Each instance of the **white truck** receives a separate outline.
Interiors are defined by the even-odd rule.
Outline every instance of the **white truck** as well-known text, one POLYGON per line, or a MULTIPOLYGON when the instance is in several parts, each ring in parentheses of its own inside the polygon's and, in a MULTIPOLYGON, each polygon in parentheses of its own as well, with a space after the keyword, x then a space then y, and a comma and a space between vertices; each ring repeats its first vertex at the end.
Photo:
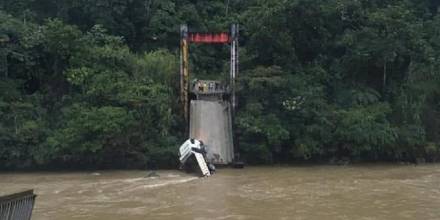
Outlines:
MULTIPOLYGON (((181 166, 181 169, 188 168, 188 166, 193 166, 197 166, 200 171, 202 176, 210 176, 215 170, 214 165, 207 162, 206 159, 206 150, 204 145, 202 141, 191 138, 187 140, 180 146, 179 151, 179 158, 181 166), (191 163, 190 161, 195 161, 195 163, 191 163)), ((189 168, 195 168, 191 167, 189 168)))

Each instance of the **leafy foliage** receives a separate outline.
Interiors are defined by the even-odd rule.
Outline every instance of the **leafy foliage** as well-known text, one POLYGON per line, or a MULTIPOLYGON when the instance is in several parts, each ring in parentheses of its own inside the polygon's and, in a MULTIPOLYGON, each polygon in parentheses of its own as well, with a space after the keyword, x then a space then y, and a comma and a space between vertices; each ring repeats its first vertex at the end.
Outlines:
MULTIPOLYGON (((115 167, 174 166, 178 143, 184 139, 184 125, 178 103, 178 26, 184 22, 200 31, 218 31, 227 29, 230 23, 237 22, 241 25, 240 47, 239 106, 236 116, 236 132, 242 157, 249 163, 268 163, 349 158, 360 160, 414 160, 420 156, 432 161, 440 159, 440 75, 438 71, 440 58, 440 4, 433 0, 332 0, 328 1, 308 0, 281 1, 267 0, 229 1, 116 0, 78 1, 5 0, 0 2, 0 168, 59 167, 115 167)), ((219 79, 228 71, 228 48, 219 46, 192 45, 191 50, 191 70, 199 77, 219 79)))

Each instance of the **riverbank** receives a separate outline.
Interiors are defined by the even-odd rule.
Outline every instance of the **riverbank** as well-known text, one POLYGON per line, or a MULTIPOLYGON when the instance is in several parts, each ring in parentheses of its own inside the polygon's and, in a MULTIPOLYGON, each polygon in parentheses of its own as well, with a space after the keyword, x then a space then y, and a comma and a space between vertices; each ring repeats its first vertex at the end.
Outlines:
MULTIPOLYGON (((343 159, 308 161, 298 161, 287 163, 256 164, 247 164, 245 163, 244 167, 296 167, 319 166, 373 166, 377 165, 396 166, 407 166, 430 165, 440 164, 440 162, 430 162, 422 159, 413 161, 362 161, 346 159, 342 158, 343 159)), ((82 167, 84 166, 77 167, 73 166, 69 167, 49 166, 34 167, 10 169, 0 169, 0 173, 18 173, 41 172, 74 172, 85 172, 106 171, 130 171, 135 170, 142 171, 170 170, 177 170, 178 166, 176 162, 176 165, 172 167, 145 166, 144 168, 120 168, 104 167, 106 168, 98 167, 82 167), (172 169, 175 167, 177 169, 172 169)), ((218 168, 232 168, 232 166, 227 166, 219 165, 218 168)))

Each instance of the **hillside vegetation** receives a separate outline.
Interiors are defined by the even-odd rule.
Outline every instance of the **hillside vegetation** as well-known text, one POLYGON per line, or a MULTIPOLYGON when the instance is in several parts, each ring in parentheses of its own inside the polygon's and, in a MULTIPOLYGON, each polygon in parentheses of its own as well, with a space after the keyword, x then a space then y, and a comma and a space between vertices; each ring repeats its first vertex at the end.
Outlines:
MULTIPOLYGON (((440 158, 440 2, 432 0, 142 0, 1 0, 0 5, 0 169, 33 168, 137 168, 148 166, 169 167, 176 165, 178 145, 186 139, 185 127, 179 103, 179 25, 185 23, 198 32, 227 30, 232 23, 240 23, 240 72, 238 82, 239 107, 236 119, 236 136, 239 140, 242 159, 249 163, 285 163, 303 161, 325 161, 344 158, 362 161, 413 161, 418 157, 432 162, 440 158)), ((192 45, 190 51, 192 77, 216 78, 228 72, 228 48, 224 46, 192 45)))

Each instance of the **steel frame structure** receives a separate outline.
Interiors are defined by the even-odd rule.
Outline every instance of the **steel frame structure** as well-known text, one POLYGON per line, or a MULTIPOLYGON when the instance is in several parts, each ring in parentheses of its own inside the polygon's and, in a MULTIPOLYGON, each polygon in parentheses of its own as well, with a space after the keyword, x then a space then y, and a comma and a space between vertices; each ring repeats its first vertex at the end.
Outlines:
POLYGON ((230 71, 229 75, 230 97, 230 101, 232 105, 232 113, 234 116, 237 103, 236 98, 235 84, 239 69, 239 54, 238 52, 239 24, 232 24, 229 32, 212 33, 190 32, 188 30, 188 26, 184 24, 180 28, 180 33, 181 37, 180 42, 180 98, 185 120, 188 124, 189 114, 189 75, 190 77, 189 69, 189 43, 202 44, 225 44, 230 45, 230 71))

